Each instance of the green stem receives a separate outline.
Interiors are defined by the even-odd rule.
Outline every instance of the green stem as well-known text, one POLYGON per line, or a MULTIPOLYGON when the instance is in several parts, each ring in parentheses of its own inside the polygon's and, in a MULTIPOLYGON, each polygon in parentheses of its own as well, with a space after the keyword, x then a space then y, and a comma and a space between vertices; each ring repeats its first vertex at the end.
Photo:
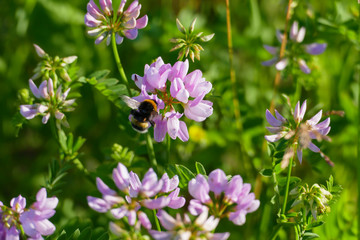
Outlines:
POLYGON ((166 144, 167 142, 166 146, 167 144, 167 160, 166 158, 167 165, 169 165, 171 161, 170 162, 170 157, 171 143, 171 139, 169 135, 167 133, 167 139, 166 144))
POLYGON ((270 239, 273 240, 275 240, 277 236, 280 229, 281 229, 281 225, 279 223, 274 230, 273 233, 274 234, 272 234, 270 239))
POLYGON ((290 181, 292 168, 293 162, 293 157, 291 157, 289 162, 288 169, 287 179, 286 186, 285 194, 284 199, 282 210, 282 214, 285 214, 286 212, 286 208, 288 196, 289 190, 290 181))
POLYGON ((157 162, 155 156, 155 154, 152 141, 151 137, 149 133, 146 133, 146 141, 147 149, 149 157, 150 162, 155 171, 157 170, 157 162))
MULTIPOLYGON (((358 162, 357 166, 358 180, 358 211, 360 208, 360 167, 360 160, 359 162, 360 156, 360 96, 358 96, 358 115, 357 119, 358 121, 357 126, 358 134, 357 153, 358 162)), ((358 81, 359 87, 358 85, 359 91, 358 91, 360 94, 360 69, 359 64, 357 69, 358 75, 358 81)), ((358 39, 360 39, 360 17, 359 15, 358 22, 358 29, 359 27, 358 34, 358 39)), ((358 234, 360 231, 360 214, 358 214, 358 234)), ((360 11, 360 3, 359 5, 359 13, 360 11)))
POLYGON ((299 237, 300 230, 298 229, 298 225, 295 225, 294 227, 295 235, 295 239, 297 240, 301 239, 299 237))
POLYGON ((302 85, 300 80, 298 79, 296 79, 296 88, 294 96, 293 103, 297 103, 295 102, 300 101, 302 90, 302 85))
POLYGON ((50 117, 50 123, 51 131, 53 135, 56 140, 57 144, 60 145, 59 138, 56 126, 56 118, 51 116, 50 117))
POLYGON ((158 231, 161 232, 161 228, 160 225, 159 220, 156 215, 156 211, 157 210, 153 209, 153 212, 156 225, 158 231))
POLYGON ((132 96, 128 80, 127 79, 125 72, 122 66, 118 51, 116 42, 115 33, 114 31, 112 34, 112 47, 114 56, 117 66, 119 72, 124 84, 126 85, 128 92, 129 96, 132 97, 132 96))

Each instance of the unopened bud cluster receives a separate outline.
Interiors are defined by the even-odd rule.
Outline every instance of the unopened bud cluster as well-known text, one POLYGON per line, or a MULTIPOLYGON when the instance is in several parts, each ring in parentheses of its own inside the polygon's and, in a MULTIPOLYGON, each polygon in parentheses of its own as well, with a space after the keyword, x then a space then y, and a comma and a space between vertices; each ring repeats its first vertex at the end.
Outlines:
POLYGON ((32 77, 33 81, 39 78, 46 79, 52 78, 56 87, 58 84, 58 79, 60 78, 66 82, 71 82, 71 78, 68 72, 69 66, 71 64, 77 59, 77 56, 72 56, 61 58, 57 56, 53 57, 50 56, 41 48, 38 45, 34 44, 35 49, 38 56, 42 59, 37 66, 34 71, 35 73, 32 77))
POLYGON ((214 33, 209 35, 203 36, 203 32, 197 33, 194 32, 195 25, 196 21, 196 17, 190 25, 188 29, 185 28, 181 23, 179 19, 176 19, 177 28, 178 28, 180 32, 184 35, 184 38, 174 38, 170 39, 170 42, 177 44, 169 51, 172 51, 179 50, 178 59, 182 59, 189 56, 194 63, 194 59, 200 60, 200 51, 204 50, 200 44, 197 42, 207 42, 211 40, 215 34, 214 33))

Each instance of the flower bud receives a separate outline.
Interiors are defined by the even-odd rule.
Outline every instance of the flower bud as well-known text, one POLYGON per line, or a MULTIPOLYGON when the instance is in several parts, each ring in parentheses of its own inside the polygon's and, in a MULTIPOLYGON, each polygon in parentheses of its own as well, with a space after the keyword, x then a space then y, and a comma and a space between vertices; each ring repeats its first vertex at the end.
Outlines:
POLYGON ((186 30, 184 26, 183 26, 178 18, 176 20, 176 24, 178 29, 181 33, 186 34, 186 30))

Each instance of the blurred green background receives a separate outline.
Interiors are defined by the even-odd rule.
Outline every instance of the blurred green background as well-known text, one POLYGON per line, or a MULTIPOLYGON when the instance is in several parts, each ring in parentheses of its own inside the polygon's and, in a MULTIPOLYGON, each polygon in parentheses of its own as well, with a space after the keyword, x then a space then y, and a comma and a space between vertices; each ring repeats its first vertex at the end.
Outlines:
MULTIPOLYGON (((190 63, 190 71, 200 68, 214 89, 209 99, 214 102, 214 114, 203 123, 187 122, 187 126, 196 125, 190 129, 190 141, 185 143, 177 140, 172 143, 171 163, 182 163, 193 170, 195 161, 201 162, 209 172, 216 168, 221 168, 229 175, 239 174, 256 189, 257 197, 262 202, 258 212, 247 215, 247 223, 239 228, 231 224, 223 224, 220 229, 233 232, 230 239, 267 239, 275 224, 276 208, 269 203, 273 193, 272 180, 261 176, 257 173, 263 168, 272 166, 264 145, 265 125, 265 110, 270 107, 275 71, 274 67, 263 67, 260 62, 272 58, 261 45, 279 45, 275 36, 276 29, 284 29, 287 1, 262 0, 230 1, 236 81, 236 90, 240 104, 243 129, 242 137, 237 132, 232 102, 232 87, 229 76, 229 58, 227 46, 226 13, 225 0, 173 0, 142 0, 141 16, 147 14, 149 18, 149 25, 139 32, 138 38, 132 41, 127 39, 119 46, 119 53, 128 78, 134 73, 143 75, 144 65, 161 55, 165 62, 176 63, 177 52, 168 52, 173 46, 168 39, 181 36, 174 23, 177 16, 186 27, 197 16, 196 31, 202 31, 206 34, 215 33, 213 40, 204 44, 200 62, 190 63), (239 150, 240 144, 244 151, 239 150)), ((96 70, 107 69, 111 70, 110 76, 119 78, 111 49, 104 44, 95 45, 94 40, 87 36, 84 22, 87 0, 12 0, 2 4, 0 11, 0 165, 0 200, 7 204, 11 198, 20 194, 27 197, 33 196, 44 182, 49 162, 57 157, 57 144, 51 137, 50 125, 42 125, 39 117, 27 122, 16 138, 12 118, 19 111, 17 93, 22 88, 28 88, 28 82, 39 59, 32 44, 36 43, 52 56, 78 55, 79 76, 87 76, 96 70)), ((303 164, 296 167, 293 173, 309 184, 318 183, 324 184, 331 174, 344 189, 340 199, 332 209, 327 223, 316 231, 324 239, 357 239, 357 178, 356 174, 357 158, 357 111, 359 76, 359 46, 358 27, 359 9, 356 1, 299 1, 292 18, 308 29, 304 43, 325 42, 329 45, 324 53, 314 57, 310 65, 313 70, 310 76, 302 75, 297 80, 303 84, 301 100, 308 100, 307 119, 321 109, 325 111, 345 110, 345 117, 331 116, 331 141, 318 144, 336 165, 331 169, 319 155, 305 151, 303 164)), ((73 134, 87 138, 81 159, 89 170, 93 171, 102 163, 110 161, 111 146, 116 143, 128 148, 140 158, 147 158, 144 136, 134 132, 127 123, 127 113, 122 113, 93 87, 85 83, 80 90, 82 97, 77 100, 78 105, 75 111, 67 115, 73 134)), ((105 217, 88 209, 85 197, 96 192, 95 186, 75 170, 70 170, 60 195, 60 204, 53 220, 58 228, 69 219, 77 216, 94 218, 94 224, 107 227, 105 217)), ((295 89, 294 79, 282 80, 279 91, 291 96, 295 89)), ((159 162, 164 161, 166 148, 164 143, 155 143, 155 149, 159 162)), ((276 102, 277 110, 289 111, 279 96, 276 102)), ((292 236, 281 232, 280 239, 287 239, 292 236)))

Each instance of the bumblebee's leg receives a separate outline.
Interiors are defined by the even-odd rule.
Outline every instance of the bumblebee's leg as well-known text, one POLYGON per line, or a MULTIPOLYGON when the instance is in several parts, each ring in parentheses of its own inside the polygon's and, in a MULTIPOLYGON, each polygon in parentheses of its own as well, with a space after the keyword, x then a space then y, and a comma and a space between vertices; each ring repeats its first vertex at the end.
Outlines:
POLYGON ((155 126, 155 122, 151 120, 149 120, 150 123, 153 128, 155 126))

